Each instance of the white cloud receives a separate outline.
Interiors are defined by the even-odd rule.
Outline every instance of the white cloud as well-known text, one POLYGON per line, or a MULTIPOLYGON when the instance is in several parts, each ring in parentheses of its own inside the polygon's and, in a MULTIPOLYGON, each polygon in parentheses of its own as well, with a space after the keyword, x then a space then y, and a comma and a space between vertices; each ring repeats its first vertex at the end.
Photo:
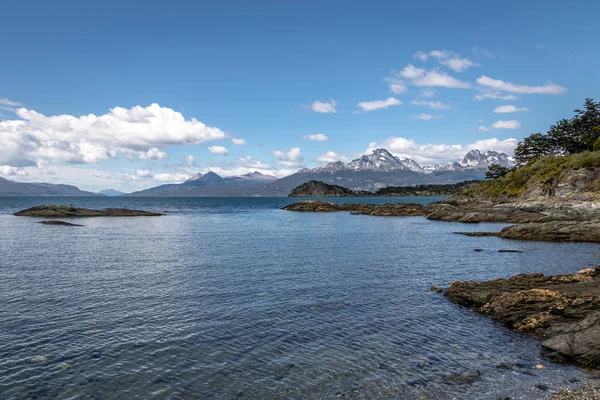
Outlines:
POLYGON ((550 82, 543 86, 538 86, 518 85, 482 75, 476 82, 481 86, 489 88, 493 90, 524 94, 552 94, 557 95, 565 93, 567 91, 564 87, 551 83, 550 82))
POLYGON ((180 183, 185 181, 191 177, 191 176, 187 174, 177 173, 159 173, 153 175, 153 179, 160 182, 175 183, 180 183))
POLYGON ((190 166, 193 165, 194 165, 195 161, 194 157, 191 155, 187 155, 185 159, 185 164, 190 166))
POLYGON ((293 148, 288 151, 284 151, 276 150, 271 152, 275 157, 277 163, 284 166, 289 168, 298 167, 303 165, 303 159, 300 148, 293 148))
POLYGON ((0 98, 0 105, 1 105, 9 107, 19 107, 23 106, 23 104, 19 102, 8 100, 10 99, 4 98, 0 98))
POLYGON ((428 59, 428 55, 422 51, 418 51, 413 55, 413 59, 414 58, 418 59, 422 61, 426 61, 428 59))
POLYGON ((243 146, 247 144, 247 143, 244 139, 238 138, 233 137, 232 139, 232 143, 235 145, 239 146, 243 146))
POLYGON ((411 117, 412 119, 429 120, 437 119, 442 118, 442 115, 435 115, 423 113, 417 116, 416 115, 411 117))
POLYGON ((503 105, 505 106, 500 106, 494 109, 495 114, 496 113, 506 113, 521 112, 528 111, 528 108, 525 107, 519 108, 513 105, 503 105))
POLYGON ((380 143, 370 143, 366 153, 370 153, 377 148, 386 148, 396 156, 404 158, 411 158, 423 165, 438 164, 444 164, 456 161, 460 161, 468 151, 475 149, 482 151, 494 150, 511 155, 516 147, 518 143, 517 139, 512 138, 504 140, 493 138, 481 140, 475 142, 467 145, 453 144, 419 144, 412 139, 408 139, 401 137, 391 137, 380 143))
POLYGON ((520 123, 518 121, 514 120, 504 120, 506 121, 500 120, 502 121, 497 121, 495 122, 491 125, 487 127, 483 126, 479 126, 478 130, 483 131, 488 131, 496 129, 505 129, 514 130, 519 128, 520 127, 520 123))
POLYGON ((441 64, 446 66, 456 72, 463 72, 467 69, 471 67, 479 66, 479 64, 472 61, 466 58, 461 58, 458 54, 451 51, 446 51, 434 50, 429 53, 429 56, 437 59, 441 64))
POLYGON ((270 168, 270 166, 269 165, 258 160, 253 160, 251 156, 242 156, 244 157, 240 157, 238 161, 238 165, 242 167, 254 169, 259 169, 266 170, 270 168))
POLYGON ((229 152, 228 149, 222 146, 218 146, 214 145, 208 147, 208 150, 210 153, 222 155, 228 155, 229 152))
POLYGON ((24 108, 20 108, 15 111, 20 120, 0 120, 0 164, 20 167, 36 164, 33 160, 41 159, 53 162, 76 163, 92 163, 120 156, 147 159, 163 159, 167 154, 159 148, 176 145, 192 145, 214 140, 224 139, 226 135, 220 129, 207 126, 194 118, 186 119, 182 114, 171 109, 154 104, 147 107, 136 106, 130 109, 118 107, 112 108, 109 113, 98 116, 91 114, 76 117, 71 115, 46 116, 35 111, 24 108))
POLYGON ((329 139, 326 135, 319 133, 315 133, 317 134, 311 134, 302 136, 303 141, 304 140, 315 141, 326 141, 329 139))
POLYGON ((337 101, 331 99, 329 102, 315 101, 311 104, 311 107, 312 111, 319 113, 336 113, 336 109, 337 101))
POLYGON ((331 151, 326 152, 320 155, 316 158, 316 161, 329 163, 328 162, 342 161, 347 163, 348 159, 348 158, 341 154, 331 151))
POLYGON ((140 178, 144 178, 151 177, 152 175, 151 171, 147 170, 136 170, 135 175, 135 177, 140 178))
POLYGON ((359 102, 358 105, 363 111, 371 111, 379 109, 386 108, 393 106, 401 105, 403 103, 394 97, 390 97, 384 100, 379 100, 363 102, 359 102))
POLYGON ((389 88, 392 93, 397 94, 401 94, 407 91, 407 87, 405 83, 402 80, 395 77, 390 77, 392 78, 386 78, 386 81, 389 82, 389 88))
POLYGON ((419 95, 421 97, 433 97, 437 94, 436 93, 434 90, 430 89, 422 89, 419 95))
POLYGON ((6 165, 0 165, 0 175, 5 176, 24 176, 28 175, 26 171, 22 168, 18 168, 6 165))
POLYGON ((436 110, 451 109, 451 107, 439 101, 431 101, 417 100, 413 100, 410 104, 421 106, 426 106, 436 110))
POLYGON ((148 160, 160 160, 164 159, 168 157, 167 153, 163 152, 156 148, 152 148, 150 149, 144 153, 145 152, 140 152, 138 157, 141 159, 148 160))
POLYGON ((443 72, 436 70, 430 70, 428 71, 422 68, 418 68, 410 64, 401 71, 396 74, 395 77, 388 79, 391 81, 394 79, 402 79, 407 80, 411 85, 422 87, 440 87, 465 89, 473 87, 470 83, 459 80, 443 72))
POLYGON ((480 93, 474 96, 474 99, 479 100, 490 99, 505 100, 509 101, 510 100, 515 100, 518 98, 514 95, 508 94, 504 94, 500 92, 496 91, 492 91, 487 89, 482 89, 480 93))

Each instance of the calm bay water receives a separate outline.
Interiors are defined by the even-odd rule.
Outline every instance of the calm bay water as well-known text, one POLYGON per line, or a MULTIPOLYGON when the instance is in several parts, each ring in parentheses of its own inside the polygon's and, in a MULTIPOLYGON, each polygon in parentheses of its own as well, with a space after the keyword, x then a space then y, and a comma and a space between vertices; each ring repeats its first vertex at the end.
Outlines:
MULTIPOLYGON (((420 217, 383 217, 353 216, 346 213, 296 213, 279 210, 291 200, 284 198, 204 198, 162 199, 124 198, 0 198, 0 398, 215 399, 327 399, 331 398, 400 399, 450 399, 544 398, 549 393, 535 387, 544 383, 554 390, 586 376, 574 367, 551 364, 539 356, 538 341, 516 334, 484 317, 448 302, 442 295, 427 290, 432 285, 444 286, 456 280, 482 280, 528 272, 569 273, 599 264, 600 248, 594 244, 557 244, 507 241, 491 237, 471 238, 450 234, 458 230, 500 230, 501 224, 466 225, 428 221, 420 217), (35 218, 13 217, 11 212, 48 202, 91 207, 126 207, 165 212, 165 218, 101 218, 77 220, 85 227, 44 226, 35 218), (482 376, 472 384, 449 383, 448 375, 478 369, 482 376), (519 249, 525 253, 498 253, 498 249, 519 249), (546 368, 534 369, 539 362, 546 368)), ((344 199, 334 201, 384 202, 408 200, 399 198, 344 199)), ((428 197, 409 201, 431 202, 428 197)))

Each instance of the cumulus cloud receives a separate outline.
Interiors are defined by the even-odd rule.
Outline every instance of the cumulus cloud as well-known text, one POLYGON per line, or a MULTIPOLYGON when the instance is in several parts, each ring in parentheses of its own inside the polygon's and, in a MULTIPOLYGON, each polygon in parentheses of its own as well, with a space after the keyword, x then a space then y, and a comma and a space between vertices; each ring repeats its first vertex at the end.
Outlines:
POLYGON ((462 58, 456 53, 450 51, 446 51, 434 50, 429 53, 430 56, 438 59, 441 64, 446 66, 456 72, 462 72, 471 67, 480 65, 466 58, 462 58))
POLYGON ((336 113, 336 109, 337 101, 331 99, 329 102, 315 101, 311 104, 311 107, 312 111, 319 113, 336 113))
POLYGON ((537 86, 519 85, 492 78, 483 75, 475 81, 479 84, 479 85, 493 90, 507 92, 526 94, 549 94, 558 95, 566 92, 566 88, 552 83, 550 82, 542 86, 537 86))
POLYGON ((210 153, 222 155, 228 155, 229 152, 228 149, 222 146, 218 146, 214 145, 208 147, 208 150, 210 153))
POLYGON ((277 163, 286 167, 297 167, 302 166, 304 161, 301 152, 300 148, 293 148, 288 151, 284 151, 278 150, 272 151, 272 153, 275 157, 277 163))
POLYGON ((145 159, 164 159, 167 153, 159 149, 173 145, 191 145, 226 138, 225 133, 217 128, 207 126, 194 118, 187 119, 180 113, 156 104, 146 107, 136 106, 130 109, 118 107, 110 109, 109 113, 97 116, 93 114, 81 116, 63 115, 49 116, 21 107, 14 112, 21 120, 8 120, 0 121, 0 164, 21 167, 34 164, 33 160, 42 159, 55 162, 72 163, 92 163, 120 156, 145 159))
POLYGON ((505 129, 514 130, 519 128, 520 127, 520 123, 518 121, 514 120, 504 120, 506 121, 500 120, 502 121, 497 121, 492 124, 489 126, 479 126, 478 130, 483 131, 488 131, 496 129, 505 129))
POLYGON ((384 100, 380 100, 361 102, 358 103, 358 107, 362 109, 362 111, 373 111, 378 109, 387 108, 391 106, 397 106, 403 103, 394 97, 390 97, 384 100))
POLYGON ((521 112, 528 111, 528 108, 525 107, 519 108, 513 105, 503 105, 505 106, 500 106, 494 109, 495 114, 496 113, 506 113, 521 112))
POLYGON ((244 157, 240 157, 238 161, 238 165, 245 168, 257 169, 266 170, 270 168, 270 166, 269 165, 258 160, 253 160, 251 156, 242 156, 244 157))
POLYGON ((150 160, 161 160, 167 158, 167 153, 163 152, 156 148, 152 148, 145 152, 139 152, 137 156, 141 159, 150 160))
POLYGON ((243 146, 247 144, 247 143, 244 139, 238 138, 233 137, 232 139, 232 143, 235 145, 239 146, 243 146))
POLYGON ((422 61, 426 61, 428 58, 428 54, 422 51, 418 51, 413 55, 413 59, 414 58, 418 59, 422 61))
MULTIPOLYGON (((456 88, 465 89, 473 87, 470 83, 459 80, 439 70, 426 70, 423 68, 418 68, 409 63, 404 69, 388 79, 388 82, 397 84, 398 82, 407 83, 420 87, 435 87, 456 88)), ((392 90, 391 85, 389 90, 392 90)))
POLYGON ((23 169, 22 168, 18 168, 6 165, 0 165, 0 175, 5 176, 26 176, 27 172, 23 169))
POLYGON ((187 155, 185 159, 185 164, 190 166, 193 165, 194 165, 195 161, 194 157, 191 155, 187 155))
POLYGON ((135 177, 140 178, 147 178, 152 176, 153 174, 148 170, 136 170, 135 173, 135 177))
POLYGON ((333 151, 329 151, 320 155, 316 158, 316 161, 329 163, 328 162, 342 161, 347 163, 348 159, 348 158, 341 154, 333 151))
POLYGON ((396 77, 389 77, 391 78, 386 78, 386 80, 389 84, 389 88, 392 93, 397 94, 401 94, 407 91, 407 87, 405 83, 400 79, 396 77))
POLYGON ((431 101, 417 100, 413 100, 410 104, 421 106, 426 106, 433 109, 440 110, 447 109, 451 109, 451 107, 439 101, 431 101))
POLYGON ((429 120, 437 119, 442 118, 442 115, 435 115, 423 113, 423 114, 418 115, 414 115, 411 117, 412 119, 429 120))
POLYGON ((492 150, 507 153, 505 154, 512 155, 519 141, 513 138, 502 140, 495 138, 480 140, 467 145, 453 144, 420 144, 411 139, 400 137, 391 137, 380 143, 370 143, 365 153, 369 153, 378 148, 386 148, 395 155, 402 158, 411 158, 423 165, 429 165, 444 164, 456 161, 460 161, 468 151, 475 149, 482 151, 487 151, 492 150))
POLYGON ((311 134, 302 136, 303 141, 304 140, 315 141, 326 141, 329 139, 326 135, 319 133, 315 133, 317 134, 311 134))
POLYGON ((419 95, 421 97, 433 97, 437 94, 436 93, 434 90, 430 89, 422 89, 419 95))
POLYGON ((506 94, 496 91, 492 91, 487 89, 483 89, 478 94, 474 96, 474 99, 479 100, 489 99, 504 100, 515 100, 518 98, 514 95, 510 94, 506 94))

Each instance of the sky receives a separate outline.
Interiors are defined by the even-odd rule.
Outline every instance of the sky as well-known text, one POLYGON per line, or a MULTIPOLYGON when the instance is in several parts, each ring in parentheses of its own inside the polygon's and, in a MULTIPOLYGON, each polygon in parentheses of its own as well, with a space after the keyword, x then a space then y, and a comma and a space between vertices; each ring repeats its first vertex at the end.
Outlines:
POLYGON ((471 149, 502 151, 510 155, 519 140, 532 133, 545 131, 558 119, 571 117, 587 96, 599 100, 600 82, 597 34, 600 1, 416 1, 227 1, 212 2, 102 1, 0 1, 0 176, 23 182, 69 183, 90 191, 112 188, 128 192, 162 184, 181 182, 195 173, 211 170, 225 177, 256 171, 280 177, 335 160, 347 161, 380 147, 428 166, 458 161, 471 149))

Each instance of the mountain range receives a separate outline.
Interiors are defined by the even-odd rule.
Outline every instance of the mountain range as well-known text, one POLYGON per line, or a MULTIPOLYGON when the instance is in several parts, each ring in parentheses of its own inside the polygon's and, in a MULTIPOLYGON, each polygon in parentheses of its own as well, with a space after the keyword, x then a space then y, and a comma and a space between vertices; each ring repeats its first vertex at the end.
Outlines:
MULTIPOLYGON (((385 149, 376 149, 370 154, 362 156, 347 163, 336 161, 311 169, 302 169, 291 175, 279 179, 274 176, 253 172, 240 176, 222 177, 211 171, 204 174, 199 173, 180 184, 166 184, 135 192, 123 196, 150 197, 243 196, 286 196, 295 188, 309 181, 314 180, 346 187, 353 190, 374 192, 388 186, 412 186, 422 184, 450 184, 464 181, 483 179, 488 166, 494 164, 511 167, 513 162, 506 154, 490 151, 483 153, 478 150, 472 150, 467 153, 462 161, 440 166, 422 166, 412 159, 396 157, 385 149)), ((87 196, 122 195, 121 192, 110 189, 97 193, 83 191, 74 186, 43 183, 23 183, 0 178, 0 196, 87 196)))
POLYGON ((80 197, 103 196, 100 194, 91 192, 83 191, 75 186, 60 184, 38 183, 33 183, 17 182, 0 177, 0 196, 57 196, 80 197))
POLYGON ((462 161, 442 166, 422 166, 412 159, 396 157, 385 149, 376 149, 370 154, 362 156, 347 163, 339 161, 328 163, 322 166, 310 169, 305 168, 291 175, 279 179, 256 172, 241 176, 224 178, 212 172, 197 174, 183 183, 163 185, 133 193, 128 196, 192 197, 197 196, 286 196, 295 188, 309 181, 314 180, 346 187, 353 190, 374 192, 388 186, 412 186, 420 184, 450 184, 470 180, 483 179, 488 166, 492 164, 498 164, 508 167, 513 165, 512 161, 506 154, 490 151, 483 153, 477 150, 473 150, 466 154, 462 161))

